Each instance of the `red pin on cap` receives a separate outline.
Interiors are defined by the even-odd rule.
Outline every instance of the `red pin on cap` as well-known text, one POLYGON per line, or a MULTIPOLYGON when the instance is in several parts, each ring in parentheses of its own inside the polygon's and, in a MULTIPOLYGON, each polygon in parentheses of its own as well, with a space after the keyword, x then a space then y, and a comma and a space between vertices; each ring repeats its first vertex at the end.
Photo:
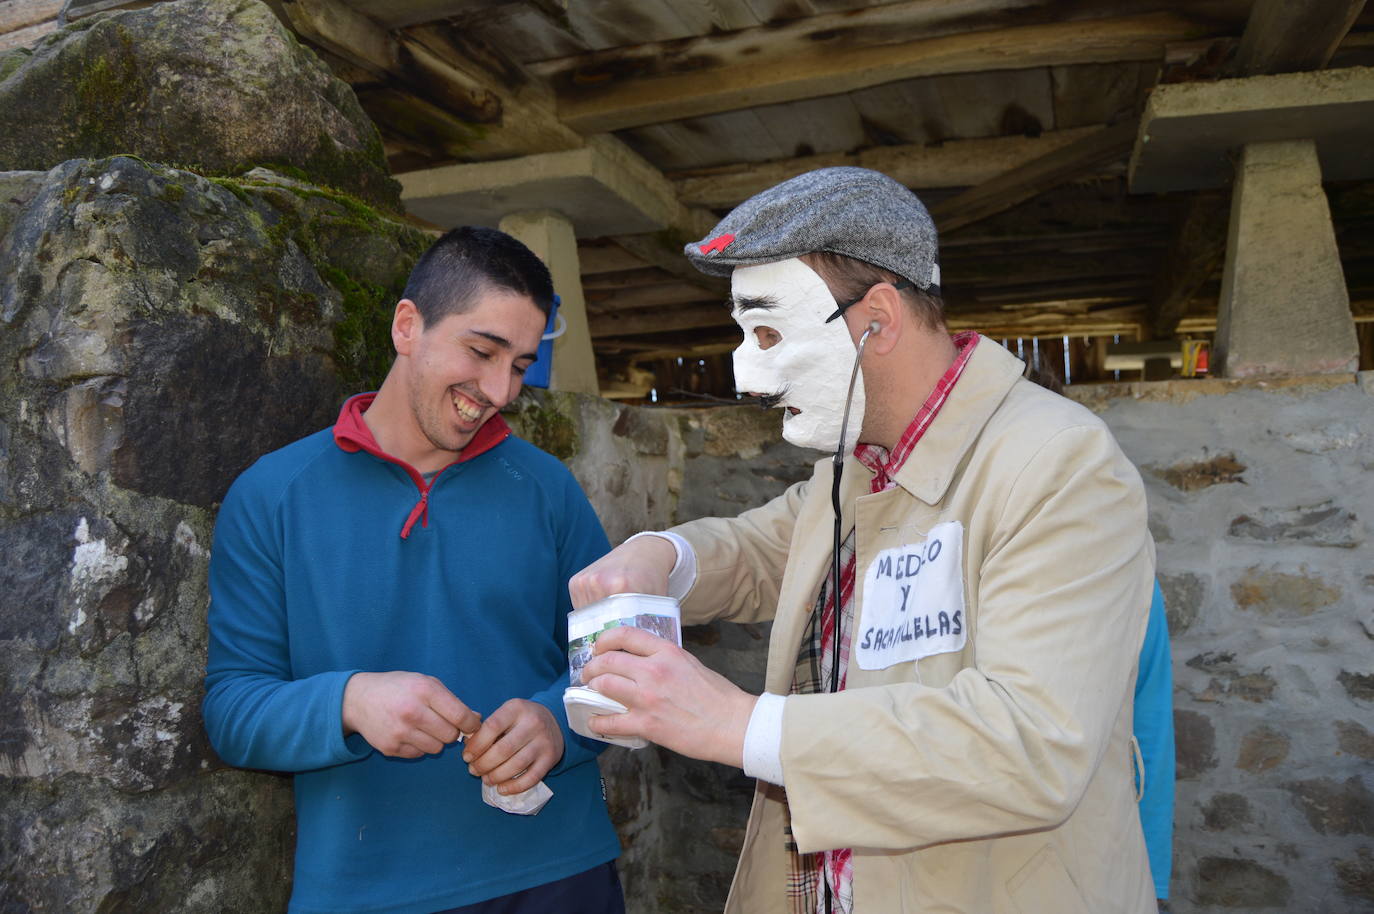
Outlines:
POLYGON ((717 253, 721 252, 735 240, 735 235, 727 233, 707 241, 699 246, 699 250, 703 254, 717 253))

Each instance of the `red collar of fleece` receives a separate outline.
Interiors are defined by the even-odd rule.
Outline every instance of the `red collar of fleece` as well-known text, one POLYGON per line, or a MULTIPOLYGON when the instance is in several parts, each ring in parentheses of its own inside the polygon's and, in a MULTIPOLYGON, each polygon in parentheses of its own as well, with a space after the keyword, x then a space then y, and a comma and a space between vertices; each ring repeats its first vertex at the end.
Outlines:
POLYGON ((429 493, 435 479, 449 467, 470 460, 490 450, 503 441, 511 434, 509 426, 499 414, 492 415, 478 430, 468 445, 461 450, 457 459, 440 470, 427 482, 419 471, 407 462, 382 450, 362 416, 376 397, 375 391, 353 396, 344 403, 333 430, 334 439, 338 447, 347 452, 363 451, 383 460, 394 463, 404 469, 420 491, 420 500, 412 510, 401 531, 401 538, 407 538, 417 519, 427 528, 429 493))

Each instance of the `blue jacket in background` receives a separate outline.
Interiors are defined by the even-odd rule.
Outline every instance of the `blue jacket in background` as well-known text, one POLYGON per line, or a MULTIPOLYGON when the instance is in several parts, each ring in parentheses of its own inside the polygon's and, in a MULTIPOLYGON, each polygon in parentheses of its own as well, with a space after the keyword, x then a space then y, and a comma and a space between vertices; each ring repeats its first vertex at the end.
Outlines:
POLYGON ((1146 635, 1141 652, 1135 694, 1134 731, 1143 759, 1143 792, 1138 806, 1157 898, 1167 899, 1171 874, 1175 763, 1175 752, 1172 695, 1171 655, 1165 607, 1160 586, 1156 581, 1146 635))

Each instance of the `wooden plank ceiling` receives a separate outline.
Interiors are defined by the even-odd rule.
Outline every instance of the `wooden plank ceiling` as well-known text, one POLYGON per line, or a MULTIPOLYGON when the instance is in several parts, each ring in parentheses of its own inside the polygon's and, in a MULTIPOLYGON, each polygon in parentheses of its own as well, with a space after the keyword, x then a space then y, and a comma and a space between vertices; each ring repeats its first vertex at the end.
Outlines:
MULTIPOLYGON (((728 351, 738 336, 723 306, 724 284, 694 274, 680 254, 681 246, 750 194, 814 166, 855 163, 884 170, 916 190, 942 229, 942 269, 952 325, 1000 336, 1121 336, 1146 340, 1209 332, 1214 327, 1227 193, 1130 195, 1124 175, 1139 112, 1155 83, 1374 63, 1374 12, 1361 0, 901 0, 883 3, 848 0, 269 0, 280 16, 351 85, 381 130, 394 172, 578 148, 592 135, 610 134, 670 179, 683 205, 683 223, 662 234, 579 239, 590 328, 603 377, 658 359, 697 358, 728 351)), ((1328 186, 1356 317, 1374 320, 1374 185, 1328 186)))

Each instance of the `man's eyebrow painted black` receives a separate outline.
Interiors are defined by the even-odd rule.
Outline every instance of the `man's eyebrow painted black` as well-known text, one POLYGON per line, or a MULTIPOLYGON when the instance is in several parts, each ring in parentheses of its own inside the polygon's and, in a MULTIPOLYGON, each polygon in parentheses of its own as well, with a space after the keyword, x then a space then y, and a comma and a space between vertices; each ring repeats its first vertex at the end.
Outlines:
POLYGON ((776 298, 769 296, 746 296, 733 298, 727 302, 732 308, 741 312, 752 310, 773 310, 778 306, 776 298))

